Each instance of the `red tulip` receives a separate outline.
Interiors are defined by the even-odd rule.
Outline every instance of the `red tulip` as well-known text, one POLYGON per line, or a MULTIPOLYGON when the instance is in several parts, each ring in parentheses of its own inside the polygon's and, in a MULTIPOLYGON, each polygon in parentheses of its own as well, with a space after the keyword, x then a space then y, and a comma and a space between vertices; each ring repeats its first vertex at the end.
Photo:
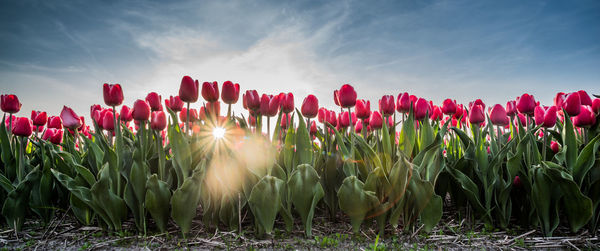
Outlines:
POLYGON ((328 110, 326 108, 322 107, 323 108, 319 108, 318 113, 318 120, 320 123, 324 123, 326 121, 327 113, 328 115, 328 110))
POLYGON ((314 118, 318 113, 318 107, 319 109, 318 101, 317 97, 311 94, 312 95, 309 95, 305 98, 301 107, 301 111, 303 116, 309 118, 314 118))
POLYGON ((283 113, 289 113, 293 112, 294 108, 294 97, 292 93, 291 92, 289 93, 281 95, 280 93, 280 100, 281 108, 283 113))
POLYGON ((1 110, 4 112, 11 114, 16 113, 20 111, 22 105, 19 101, 18 97, 15 95, 11 94, 9 95, 1 95, 0 98, 1 103, 0 101, 1 110))
POLYGON ((478 125, 484 122, 485 121, 485 117, 483 109, 485 109, 480 105, 474 104, 471 108, 470 112, 469 113, 469 121, 471 124, 472 125, 478 125))
POLYGON ((326 119, 326 123, 327 122, 333 126, 337 126, 337 120, 336 113, 333 111, 328 111, 326 119))
POLYGON ((462 117, 464 112, 463 105, 461 104, 457 104, 457 108, 455 113, 452 116, 453 118, 458 119, 462 117))
POLYGON ((178 97, 180 96, 170 96, 169 99, 165 99, 165 105, 170 109, 175 112, 177 112, 181 111, 184 105, 183 101, 178 97))
POLYGON ((549 127, 553 127, 556 123, 557 117, 557 110, 556 106, 552 106, 547 108, 542 108, 541 106, 537 106, 535 112, 534 117, 537 125, 542 125, 547 128, 549 127))
MULTIPOLYGON (((199 119, 197 110, 194 109, 190 109, 190 119, 189 117, 190 122, 193 122, 198 120, 199 119)), ((187 109, 185 108, 183 108, 179 114, 180 120, 184 122, 185 122, 187 118, 187 109)))
POLYGON ((345 128, 346 128, 350 125, 348 113, 349 112, 345 111, 341 113, 340 112, 338 120, 340 127, 345 128))
POLYGON ((579 93, 575 92, 569 94, 566 98, 562 108, 566 111, 568 115, 572 116, 576 116, 580 113, 581 107, 581 102, 580 98, 579 93))
POLYGON ((441 108, 438 106, 433 106, 433 110, 430 116, 430 119, 433 120, 441 120, 443 118, 443 114, 441 108))
POLYGON ((485 104, 481 99, 478 99, 473 102, 470 102, 469 105, 469 107, 472 107, 474 105, 480 105, 483 110, 485 110, 486 105, 485 104))
POLYGON ((352 86, 348 84, 344 84, 339 91, 338 96, 339 102, 341 106, 341 107, 346 108, 354 107, 356 102, 357 97, 357 93, 356 92, 352 86))
POLYGON ((152 112, 150 125, 151 129, 158 131, 161 131, 165 129, 167 124, 167 121, 165 113, 162 111, 155 111, 153 112, 152 112))
POLYGON ((261 114, 270 117, 277 115, 279 108, 279 95, 275 95, 277 96, 263 94, 261 98, 261 104, 260 106, 261 114))
POLYGON ((529 115, 533 115, 535 108, 536 104, 535 100, 533 96, 526 93, 525 92, 517 101, 517 110, 521 113, 529 115))
POLYGON ((592 109, 596 114, 600 113, 600 99, 598 98, 597 98, 593 100, 592 105, 592 109))
POLYGON ((310 135, 315 135, 317 132, 318 131, 317 126, 315 121, 311 121, 310 131, 310 135))
POLYGON ((183 102, 192 103, 196 102, 198 100, 199 88, 199 84, 197 80, 195 81, 190 77, 185 75, 182 79, 179 91, 179 96, 180 98, 183 102))
POLYGON ((113 131, 115 127, 114 119, 113 115, 114 116, 112 111, 108 109, 105 109, 102 115, 101 127, 105 130, 109 131, 113 131))
POLYGON ((283 113, 281 118, 281 122, 280 125, 282 129, 287 129, 288 127, 291 122, 291 115, 286 114, 288 113, 283 113))
POLYGON ((554 141, 552 141, 550 145, 550 147, 555 154, 559 152, 559 147, 560 147, 558 143, 554 141))
POLYGON ((129 122, 129 121, 133 120, 132 111, 132 109, 125 105, 121 107, 120 116, 120 120, 125 122, 129 122))
POLYGON ((490 119, 492 124, 498 126, 505 126, 509 124, 509 119, 506 110, 499 104, 495 104, 492 108, 490 112, 490 119))
POLYGON ((132 111, 132 116, 134 120, 142 121, 146 121, 149 120, 151 113, 151 107, 146 101, 139 99, 134 102, 134 103, 132 111))
POLYGON ((580 109, 580 113, 576 116, 573 119, 573 124, 578 127, 588 127, 594 125, 596 122, 595 115, 591 107, 586 105, 582 105, 580 109))
POLYGON ((582 105, 586 105, 590 106, 592 105, 592 101, 590 97, 587 92, 583 90, 579 90, 578 92, 581 104, 582 105))
POLYGON ((521 187, 522 183, 519 176, 515 176, 514 180, 513 181, 513 185, 516 187, 521 187))
POLYGON ((444 114, 449 115, 456 113, 457 106, 456 101, 454 101, 450 99, 445 99, 443 102, 442 109, 441 109, 444 114))
POLYGON ((9 129, 7 130, 11 130, 10 125, 11 127, 11 121, 15 122, 14 121, 16 120, 16 116, 10 114, 8 117, 7 119, 6 117, 5 123, 5 127, 9 129))
POLYGON ((44 133, 42 137, 43 140, 48 140, 52 143, 56 145, 60 144, 62 141, 63 135, 63 131, 62 129, 48 128, 44 133))
POLYGON ((393 114, 395 110, 394 97, 391 95, 384 95, 379 101, 379 109, 383 116, 389 116, 393 114))
POLYGON ((361 99, 356 101, 355 112, 357 117, 361 119, 364 119, 369 117, 371 112, 370 109, 370 101, 366 101, 361 99))
POLYGON ((518 113, 515 119, 515 124, 519 123, 523 126, 525 126, 527 124, 527 120, 525 116, 526 115, 524 115, 520 113, 518 113))
POLYGON ((81 127, 82 123, 79 116, 70 108, 65 106, 64 105, 60 115, 62 121, 65 128, 68 128, 73 130, 78 128, 81 127))
POLYGON ((249 116, 248 119, 248 124, 251 126, 256 126, 256 120, 255 116, 249 116))
POLYGON ((209 82, 204 82, 202 86, 202 95, 204 99, 208 102, 213 102, 218 100, 219 98, 219 93, 218 84, 216 81, 211 83, 209 82))
POLYGON ((339 90, 334 90, 334 103, 338 106, 342 106, 340 105, 339 96, 339 90))
POLYGON ((104 101, 107 106, 118 106, 122 104, 124 99, 123 92, 121 87, 120 84, 109 84, 105 83, 103 86, 103 93, 104 101))
POLYGON ((566 94, 562 92, 558 92, 555 97, 554 100, 554 104, 559 110, 563 108, 564 102, 566 98, 566 94))
POLYGON ((380 129, 382 128, 383 120, 382 115, 378 112, 380 111, 373 111, 369 119, 369 124, 372 129, 380 129))
POLYGON ((411 102, 409 94, 406 92, 399 94, 398 93, 396 105, 396 110, 399 112, 404 113, 409 112, 411 104, 411 102))
POLYGON ((423 98, 419 98, 416 103, 415 106, 415 119, 420 120, 426 117, 429 112, 429 106, 428 102, 424 99, 423 98))
POLYGON ((15 121, 13 121, 13 124, 12 133, 17 136, 29 137, 32 134, 33 130, 33 126, 32 122, 29 118, 23 117, 17 117, 15 121))
MULTIPOLYGON (((231 81, 225 81, 222 86, 222 89, 221 98, 225 104, 236 104, 239 98, 239 91, 240 87, 238 83, 233 84, 231 81)), ((218 93, 218 88, 217 91, 218 93)))
POLYGON ((62 121, 60 117, 56 116, 50 116, 47 122, 47 128, 63 129, 62 123, 62 121))
POLYGON ((31 116, 31 120, 32 120, 34 125, 38 126, 42 126, 46 124, 48 119, 47 114, 46 112, 36 111, 32 111, 31 116))
MULTIPOLYGON (((211 102, 206 104, 206 112, 211 115, 211 116, 216 117, 220 116, 220 102, 218 101, 214 101, 216 102, 211 102)), ((205 118, 202 119, 205 120, 205 118)))
POLYGON ((152 111, 161 111, 163 110, 162 105, 162 100, 161 102, 162 97, 158 94, 155 92, 150 92, 146 97, 146 101, 149 105, 150 106, 152 111))
POLYGON ((356 134, 360 134, 362 131, 363 125, 363 121, 362 119, 358 119, 355 124, 355 132, 356 134))
POLYGON ((245 107, 250 110, 256 111, 260 109, 261 101, 257 91, 255 90, 247 90, 245 95, 243 95, 243 99, 244 101, 245 107))
POLYGON ((517 114, 516 101, 512 100, 510 101, 508 101, 506 105, 506 111, 507 115, 512 117, 513 116, 516 114, 517 114))

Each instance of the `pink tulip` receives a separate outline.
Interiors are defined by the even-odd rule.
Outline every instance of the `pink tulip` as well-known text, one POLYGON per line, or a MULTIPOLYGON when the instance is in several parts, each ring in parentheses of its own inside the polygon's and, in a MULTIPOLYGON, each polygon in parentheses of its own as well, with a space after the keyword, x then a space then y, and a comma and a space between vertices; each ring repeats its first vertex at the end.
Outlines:
POLYGON ((64 127, 65 127, 72 130, 77 129, 82 126, 82 123, 79 116, 70 108, 65 106, 64 105, 60 115, 64 127))

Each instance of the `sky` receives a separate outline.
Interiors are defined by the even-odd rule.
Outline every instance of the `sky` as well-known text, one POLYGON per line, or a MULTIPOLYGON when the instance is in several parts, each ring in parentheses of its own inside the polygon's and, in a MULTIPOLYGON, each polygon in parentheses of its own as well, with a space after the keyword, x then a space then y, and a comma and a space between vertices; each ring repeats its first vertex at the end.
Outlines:
MULTIPOLYGON (((89 116, 90 104, 103 104, 102 83, 120 83, 124 91, 126 104, 131 106, 136 99, 143 99, 148 92, 156 91, 164 98, 178 93, 181 78, 187 74, 200 81, 239 82, 242 90, 255 89, 262 93, 293 92, 297 108, 307 94, 316 94, 321 105, 333 109, 333 90, 347 83, 354 86, 360 98, 371 100, 373 110, 382 95, 406 92, 440 103, 446 98, 453 98, 464 104, 481 97, 487 104, 505 103, 527 91, 543 103, 550 104, 557 91, 568 92, 583 89, 592 94, 600 94, 600 0, 556 1, 461 1, 359 1, 97 1, 12 1, 0 0, 0 94, 17 94, 23 104, 20 116, 28 116, 32 109, 58 114, 65 104, 81 115, 89 116)), ((242 111, 240 104, 234 110, 242 111)))

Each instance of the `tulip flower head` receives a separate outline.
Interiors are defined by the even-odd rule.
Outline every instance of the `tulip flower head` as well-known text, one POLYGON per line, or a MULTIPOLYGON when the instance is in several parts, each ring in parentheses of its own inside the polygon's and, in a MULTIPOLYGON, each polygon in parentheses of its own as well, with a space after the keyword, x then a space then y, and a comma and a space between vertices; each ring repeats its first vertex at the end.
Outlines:
POLYGON ((64 105, 60 115, 61 119, 64 127, 73 130, 77 129, 82 126, 82 121, 81 121, 79 116, 70 108, 65 106, 64 105))
POLYGON ((151 129, 158 131, 161 131, 165 129, 167 125, 167 121, 166 116, 164 111, 155 111, 153 112, 152 112, 150 125, 151 129))
POLYGON ((456 113, 457 107, 456 101, 455 101, 451 99, 446 99, 443 101, 442 110, 443 114, 447 115, 451 115, 455 113, 456 113))
POLYGON ((215 80, 214 82, 204 82, 202 86, 202 95, 204 99, 208 102, 214 102, 218 100, 219 98, 219 93, 218 84, 215 80))
POLYGON ((347 84, 344 84, 340 89, 338 95, 339 102, 341 107, 346 108, 354 107, 356 103, 357 95, 356 91, 354 89, 351 85, 347 84))
POLYGON ((31 116, 31 120, 32 120, 34 125, 38 126, 42 126, 46 124, 48 119, 48 117, 46 112, 36 111, 32 111, 31 116))
POLYGON ((280 94, 280 100, 279 100, 281 107, 282 112, 285 113, 289 113, 293 112, 294 108, 295 108, 294 103, 294 97, 292 93, 291 92, 289 93, 285 94, 280 94))
POLYGON ((595 115, 591 107, 586 105, 582 105, 580 109, 580 113, 577 116, 573 117, 573 124, 578 127, 587 128, 594 125, 596 122, 595 115))
POLYGON ((43 140, 47 140, 56 145, 59 145, 61 142, 62 144, 63 135, 63 131, 62 129, 48 128, 44 133, 42 137, 43 140))
POLYGON ((371 112, 370 107, 370 101, 366 101, 361 99, 356 101, 355 112, 357 117, 361 119, 365 119, 369 117, 371 112))
POLYGON ((535 108, 536 104, 535 100, 533 96, 526 93, 519 98, 518 99, 516 103, 517 111, 518 111, 523 114, 529 115, 533 115, 534 113, 535 108))
POLYGON ((239 92, 240 86, 238 83, 234 83, 230 81, 225 81, 222 86, 222 89, 221 98, 225 104, 236 104, 239 98, 239 92))
POLYGON ((16 113, 20 111, 22 105, 19 101, 18 97, 15 95, 11 94, 9 95, 1 95, 0 98, 0 102, 1 110, 6 113, 12 114, 16 113))
POLYGON ((120 120, 124 122, 128 122, 132 120, 133 120, 132 111, 132 109, 125 105, 124 104, 121 108, 120 115, 120 120))
POLYGON ((146 97, 146 101, 150 106, 152 111, 159 111, 163 110, 162 105, 161 96, 155 92, 150 92, 146 97))
POLYGON ((182 101, 188 103, 193 103, 197 101, 198 100, 199 88, 199 84, 197 80, 195 81, 190 77, 185 75, 182 79, 179 91, 179 96, 182 101))
POLYGON ((581 103, 580 96, 578 92, 573 92, 568 95, 565 100, 563 104, 563 108, 569 116, 576 116, 580 113, 581 109, 581 103))
POLYGON ((405 113, 409 112, 411 104, 411 102, 410 95, 406 92, 405 92, 401 94, 398 94, 396 105, 396 109, 398 112, 405 113))
POLYGON ((33 126, 32 122, 29 118, 23 117, 17 117, 15 121, 13 122, 12 133, 17 136, 26 137, 32 136, 31 135, 33 131, 33 126))
POLYGON ((492 108, 490 112, 490 119, 492 124, 498 126, 504 126, 508 125, 510 120, 509 119, 506 110, 499 104, 495 104, 492 108))
POLYGON ((108 106, 118 106, 122 104, 124 99, 123 92, 121 87, 120 84, 112 84, 104 83, 103 86, 103 95, 105 103, 108 106))
POLYGON ((170 96, 169 99, 165 99, 165 106, 172 110, 172 111, 177 112, 181 111, 184 105, 183 101, 181 100, 179 96, 170 96))
POLYGON ((476 125, 478 126, 485 121, 484 108, 481 106, 483 105, 473 104, 470 111, 469 112, 469 121, 471 125, 476 125))
POLYGON ((149 104, 144 100, 139 99, 134 102, 134 103, 132 111, 132 116, 134 120, 141 121, 146 121, 150 119, 151 112, 151 108, 149 104))
POLYGON ((415 104, 415 119, 420 120, 426 117, 428 113, 429 115, 430 113, 430 108, 428 103, 425 99, 421 98, 419 98, 415 104))
POLYGON ((381 129, 383 124, 383 118, 379 111, 373 111, 369 119, 369 124, 371 128, 376 129, 381 129))
POLYGON ((394 97, 391 95, 384 95, 379 101, 379 109, 382 114, 386 117, 391 115, 393 114, 395 110, 394 97))
POLYGON ((301 112, 304 117, 309 118, 313 118, 317 116, 318 112, 319 104, 318 106, 318 101, 317 97, 311 94, 312 95, 309 95, 305 98, 301 107, 301 112))
POLYGON ((247 90, 245 94, 246 95, 243 95, 244 106, 248 109, 254 111, 258 111, 260 108, 261 104, 261 100, 256 90, 247 90))

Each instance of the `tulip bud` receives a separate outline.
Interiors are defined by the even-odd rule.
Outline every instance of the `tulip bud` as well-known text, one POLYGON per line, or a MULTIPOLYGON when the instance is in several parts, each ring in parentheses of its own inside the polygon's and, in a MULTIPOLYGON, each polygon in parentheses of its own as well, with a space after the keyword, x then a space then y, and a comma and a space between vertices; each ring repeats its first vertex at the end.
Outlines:
POLYGON ((554 141, 551 141, 550 147, 551 149, 555 154, 559 152, 559 147, 560 147, 558 143, 554 141))
POLYGON ((426 117, 428 113, 430 113, 429 109, 429 105, 427 101, 425 99, 421 98, 419 98, 416 103, 415 106, 415 119, 420 120, 426 117))
POLYGON ((600 99, 598 98, 597 98, 593 100, 592 105, 592 110, 595 112, 593 113, 599 114, 600 112, 600 99))
POLYGON ((192 103, 196 102, 198 99, 199 88, 199 84, 197 80, 195 81, 190 77, 185 75, 182 79, 179 91, 179 96, 180 98, 183 102, 192 103))
POLYGON ((361 119, 364 119, 369 117, 371 112, 370 109, 370 101, 366 101, 361 99, 356 101, 355 112, 357 117, 361 119))
POLYGON ((103 114, 102 117, 102 122, 101 124, 103 129, 107 130, 108 131, 113 131, 114 129, 114 120, 113 113, 112 111, 107 109, 103 114))
POLYGON ((155 92, 150 92, 146 97, 146 101, 149 105, 150 106, 152 111, 161 111, 163 110, 162 105, 161 96, 159 95, 155 92))
POLYGON ((305 98, 301 107, 301 111, 303 116, 307 118, 314 118, 318 113, 318 107, 319 109, 318 101, 317 97, 311 94, 312 95, 309 95, 305 98))
POLYGON ((326 119, 326 123, 327 122, 333 126, 337 126, 337 120, 336 113, 333 111, 328 111, 326 119))
POLYGON ((592 105, 592 101, 590 97, 587 92, 583 90, 579 90, 578 92, 581 104, 581 105, 585 105, 590 106, 592 105))
POLYGON ((485 117, 483 109, 484 108, 480 105, 478 105, 474 104, 471 108, 470 112, 469 113, 469 121, 471 125, 477 125, 477 126, 485 121, 485 117))
POLYGON ((566 97, 565 93, 561 92, 558 92, 555 97, 554 100, 554 104, 558 109, 558 110, 562 109, 565 101, 566 97))
POLYGON ((261 114, 270 117, 277 115, 279 107, 279 98, 278 94, 277 96, 263 94, 261 98, 261 104, 260 108, 261 114))
POLYGON ((123 92, 121 87, 120 84, 109 84, 105 83, 103 86, 103 93, 104 101, 107 106, 117 106, 121 105, 124 99, 123 92))
POLYGON ((170 109, 175 112, 177 112, 181 111, 184 105, 183 101, 178 97, 180 96, 170 96, 169 99, 165 99, 165 105, 170 109))
MULTIPOLYGON (((192 122, 199 120, 198 113, 195 109, 190 109, 189 121, 192 122)), ((180 120, 184 122, 187 120, 187 109, 185 108, 183 108, 179 114, 180 120)))
POLYGON ((247 90, 245 95, 243 97, 245 106, 250 110, 256 111, 260 109, 261 101, 261 100, 256 90, 247 90))
POLYGON ((280 99, 281 109, 283 113, 289 113, 293 112, 294 108, 294 97, 292 93, 291 92, 286 94, 280 95, 280 99))
POLYGON ((534 112, 536 104, 535 100, 533 96, 526 93, 525 92, 517 101, 517 110, 521 113, 529 115, 532 115, 534 112))
POLYGON ((457 106, 456 102, 450 99, 446 99, 443 101, 442 110, 443 114, 450 115, 456 113, 457 106))
POLYGON ((12 133, 17 136, 27 137, 31 136, 31 135, 33 131, 32 127, 33 127, 32 121, 28 118, 24 117, 17 117, 15 121, 13 121, 13 124, 12 133))
POLYGON ((543 122, 543 126, 547 128, 552 127, 556 124, 557 116, 557 108, 556 106, 552 106, 545 110, 543 122))
POLYGON ((34 125, 38 126, 42 126, 46 124, 48 119, 47 114, 46 112, 36 111, 32 111, 31 116, 31 120, 32 120, 34 125))
POLYGON ((382 115, 378 112, 380 111, 373 111, 369 119, 369 124, 372 129, 380 129, 382 128, 383 120, 382 115))
POLYGON ((573 117, 573 124, 578 127, 586 127, 586 128, 595 124, 596 122, 595 115, 590 106, 582 105, 580 109, 580 113, 577 116, 573 117))
POLYGON ((513 185, 518 188, 521 187, 522 184, 519 176, 515 176, 514 180, 513 181, 513 185))
POLYGON ((287 129, 291 121, 291 114, 289 117, 287 113, 283 113, 281 119, 280 127, 285 130, 286 129, 287 129))
POLYGON ((44 133, 42 137, 43 140, 47 140, 56 145, 60 144, 62 141, 63 135, 63 131, 62 129, 48 128, 44 133))
POLYGON ((63 129, 62 123, 62 121, 60 117, 56 116, 50 116, 47 122, 47 128, 63 129))
POLYGON ((362 131, 363 126, 363 122, 362 119, 358 119, 355 124, 355 132, 356 134, 360 134, 362 131))
POLYGON ((318 120, 320 123, 324 123, 326 121, 327 113, 328 115, 328 110, 326 108, 322 107, 323 108, 319 108, 318 113, 318 120))
POLYGON ((517 114, 516 101, 512 100, 510 101, 508 101, 506 105, 506 111, 507 115, 512 117, 513 116, 516 114, 517 114))
POLYGON ((162 111, 153 111, 151 117, 151 121, 150 125, 151 129, 158 131, 161 131, 165 129, 167 124, 166 116, 164 112, 162 111))
POLYGON ((345 128, 346 128, 350 125, 349 116, 347 111, 345 111, 341 113, 340 112, 338 120, 340 127, 345 128))
POLYGON ((240 87, 238 83, 233 84, 231 81, 225 81, 222 86, 222 89, 221 98, 225 104, 236 104, 239 98, 239 89, 240 87))
POLYGON ((64 127, 65 127, 72 130, 77 129, 81 127, 82 123, 79 116, 70 108, 65 106, 64 105, 60 115, 64 127))
POLYGON ((316 121, 311 121, 310 131, 310 135, 313 135, 314 136, 317 132, 318 131, 317 126, 315 122, 316 121))
POLYGON ((19 101, 18 97, 15 95, 11 94, 9 95, 1 95, 0 98, 1 103, 0 101, 1 110, 4 112, 11 114, 16 113, 20 111, 22 105, 19 101))
POLYGON ((132 109, 125 105, 121 107, 120 116, 120 120, 125 122, 129 122, 129 121, 133 120, 132 113, 132 109))
POLYGON ((525 126, 527 124, 527 120, 525 116, 526 115, 524 115, 520 113, 518 113, 515 119, 515 124, 519 123, 523 126, 525 126))
POLYGON ((433 108, 432 112, 430 116, 430 119, 433 120, 441 120, 443 117, 442 111, 440 107, 434 105, 433 108))
POLYGON ((339 102, 341 107, 346 108, 354 107, 356 102, 357 97, 357 93, 356 92, 352 86, 348 84, 344 84, 339 91, 338 96, 339 102))
POLYGON ((208 102, 213 102, 218 100, 219 98, 219 93, 218 84, 215 80, 215 82, 204 82, 202 86, 202 95, 204 99, 208 102))
POLYGON ((394 113, 395 109, 394 99, 392 95, 384 95, 379 101, 379 109, 382 114, 387 117, 388 116, 392 115, 394 113))
POLYGON ((563 109, 566 111, 569 116, 576 116, 580 113, 581 107, 581 102, 579 94, 580 93, 574 92, 572 93, 571 93, 567 96, 563 105, 563 109))
POLYGON ((411 102, 409 94, 406 92, 405 92, 401 94, 398 94, 396 105, 396 110, 399 112, 404 113, 409 112, 411 104, 411 102))
POLYGON ((133 119, 140 121, 146 121, 150 118, 151 112, 151 107, 146 101, 139 99, 134 102, 134 103, 132 111, 132 115, 133 119))
POLYGON ((490 119, 492 124, 498 126, 505 126, 509 124, 509 119, 506 110, 499 104, 495 104, 492 108, 490 112, 490 119))

